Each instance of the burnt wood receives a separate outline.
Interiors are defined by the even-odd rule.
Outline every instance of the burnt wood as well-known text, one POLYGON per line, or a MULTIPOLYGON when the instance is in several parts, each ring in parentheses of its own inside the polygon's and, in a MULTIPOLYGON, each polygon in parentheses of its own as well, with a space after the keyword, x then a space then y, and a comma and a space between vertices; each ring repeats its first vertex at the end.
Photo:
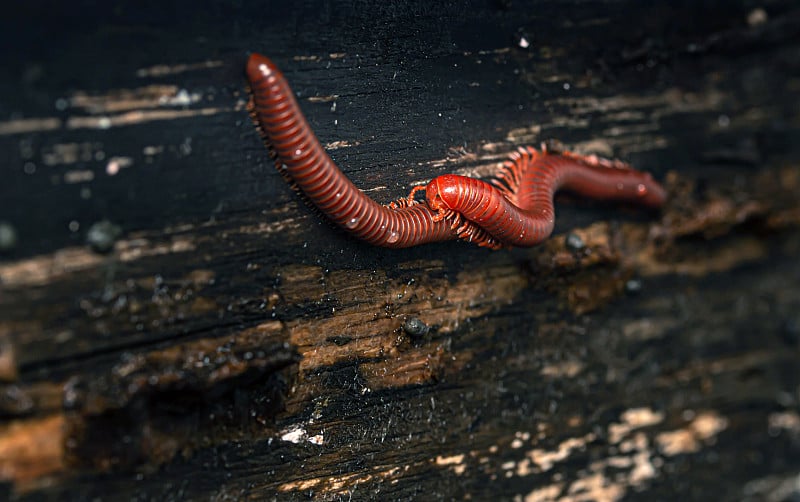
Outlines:
POLYGON ((800 166, 800 9, 792 2, 478 1, 446 3, 310 1, 288 3, 174 2, 30 2, 10 7, 0 21, 0 459, 0 491, 17 500, 98 498, 338 500, 471 499, 568 500, 669 499, 786 500, 796 496, 800 463, 800 166), (540 247, 492 252, 459 241, 395 251, 371 247, 334 228, 297 196, 276 171, 245 109, 244 61, 251 50, 266 54, 282 68, 321 142, 354 183, 385 204, 441 173, 488 177, 514 148, 554 138, 579 152, 621 158, 665 183, 670 199, 660 212, 558 196, 556 235, 540 247))

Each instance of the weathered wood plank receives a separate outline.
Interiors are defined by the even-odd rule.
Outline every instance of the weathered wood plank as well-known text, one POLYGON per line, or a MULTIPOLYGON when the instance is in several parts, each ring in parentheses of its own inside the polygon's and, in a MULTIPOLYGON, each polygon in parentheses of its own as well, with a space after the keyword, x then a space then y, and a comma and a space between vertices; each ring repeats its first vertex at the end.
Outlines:
POLYGON ((18 7, 0 23, 0 45, 5 59, 0 98, 0 202, 0 476, 9 495, 20 499, 117 497, 182 498, 442 498, 617 499, 624 497, 759 498, 784 493, 798 470, 798 307, 800 198, 798 49, 800 13, 790 2, 685 4, 624 2, 485 2, 440 6, 422 2, 393 5, 306 1, 296 5, 156 4, 79 5, 41 2, 18 7), (405 250, 372 249, 332 228, 299 201, 275 171, 244 111, 243 61, 251 49, 268 54, 283 67, 321 141, 357 185, 385 203, 406 194, 411 187, 446 171, 485 177, 517 146, 555 137, 581 151, 621 157, 666 182, 671 199, 661 214, 560 198, 556 237, 536 249, 493 252, 456 242, 405 250))

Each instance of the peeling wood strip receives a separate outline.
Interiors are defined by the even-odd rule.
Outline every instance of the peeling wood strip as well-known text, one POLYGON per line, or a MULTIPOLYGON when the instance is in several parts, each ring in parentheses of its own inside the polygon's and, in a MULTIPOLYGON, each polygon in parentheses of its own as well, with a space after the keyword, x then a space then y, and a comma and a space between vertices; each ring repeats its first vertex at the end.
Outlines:
POLYGON ((13 421, 0 426, 0 480, 7 481, 13 481, 17 490, 25 490, 27 486, 40 481, 47 476, 54 475, 64 469, 63 433, 64 429, 64 415, 58 414, 47 417, 30 419, 23 421, 13 421))
POLYGON ((41 118, 19 119, 2 122, 0 122, 0 136, 52 131, 60 128, 62 124, 60 118, 50 117, 45 117, 41 118))

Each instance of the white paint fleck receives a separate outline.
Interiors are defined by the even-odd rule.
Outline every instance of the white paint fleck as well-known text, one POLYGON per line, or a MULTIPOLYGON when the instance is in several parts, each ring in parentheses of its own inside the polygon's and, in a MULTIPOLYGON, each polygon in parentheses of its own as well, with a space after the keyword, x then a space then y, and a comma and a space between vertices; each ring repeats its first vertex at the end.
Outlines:
POLYGON ((283 431, 280 437, 281 440, 297 444, 301 442, 307 438, 307 433, 305 429, 300 426, 293 426, 283 431))

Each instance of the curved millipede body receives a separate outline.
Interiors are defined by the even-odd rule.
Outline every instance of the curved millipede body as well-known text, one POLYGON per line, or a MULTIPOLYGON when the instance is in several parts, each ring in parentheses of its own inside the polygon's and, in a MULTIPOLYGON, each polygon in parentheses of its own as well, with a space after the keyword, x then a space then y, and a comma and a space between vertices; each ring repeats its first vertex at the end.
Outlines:
POLYGON ((384 247, 399 248, 460 238, 493 249, 509 246, 534 246, 551 235, 554 224, 553 194, 561 188, 592 198, 632 201, 650 207, 661 207, 666 197, 665 191, 649 174, 636 171, 623 162, 544 148, 540 152, 531 147, 521 148, 510 157, 491 184, 477 179, 454 175, 436 177, 425 187, 415 187, 409 196, 385 206, 377 203, 356 187, 341 171, 327 154, 310 128, 284 76, 271 60, 259 54, 250 54, 246 69, 251 93, 248 109, 276 161, 279 170, 316 208, 337 225, 366 242, 384 247), (415 201, 414 194, 423 189, 426 193, 426 204, 415 201))
POLYGON ((541 152, 531 147, 521 148, 505 162, 493 185, 477 179, 455 175, 443 175, 432 180, 425 189, 428 205, 439 213, 439 218, 449 220, 453 226, 463 226, 468 234, 470 226, 464 227, 466 219, 505 245, 525 247, 537 245, 550 236, 554 228, 555 216, 553 197, 557 190, 564 189, 593 199, 627 201, 654 208, 660 207, 666 199, 666 192, 649 174, 637 171, 621 161, 604 159, 594 156, 582 156, 570 152, 550 153, 544 145, 541 152))
MULTIPOLYGON (((341 171, 327 154, 310 128, 284 76, 271 60, 259 54, 251 54, 246 69, 251 92, 250 111, 264 138, 276 159, 279 170, 326 216, 336 224, 357 237, 375 245, 396 248, 408 247, 426 243, 456 239, 460 236, 450 223, 439 218, 428 206, 409 199, 403 199, 386 206, 380 205, 355 186, 341 171)), ((499 247, 497 242, 479 229, 469 225, 470 237, 474 236, 480 246, 499 247)))

